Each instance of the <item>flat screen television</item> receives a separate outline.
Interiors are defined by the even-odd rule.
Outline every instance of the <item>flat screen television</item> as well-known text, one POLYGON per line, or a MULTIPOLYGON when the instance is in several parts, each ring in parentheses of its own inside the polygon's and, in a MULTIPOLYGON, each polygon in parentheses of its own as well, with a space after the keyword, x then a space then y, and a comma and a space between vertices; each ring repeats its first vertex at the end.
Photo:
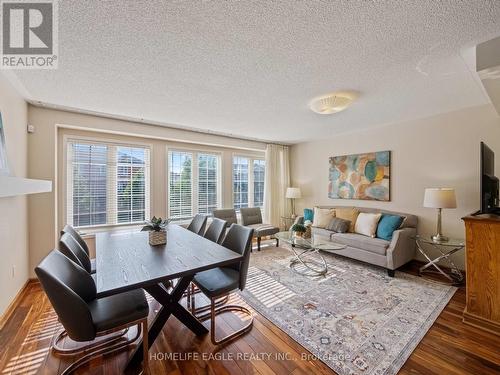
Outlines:
POLYGON ((481 194, 481 207, 480 212, 484 214, 490 213, 491 214, 500 214, 499 193, 499 180, 495 175, 495 156, 493 151, 483 142, 481 142, 481 158, 480 156, 481 178, 480 186, 481 194))

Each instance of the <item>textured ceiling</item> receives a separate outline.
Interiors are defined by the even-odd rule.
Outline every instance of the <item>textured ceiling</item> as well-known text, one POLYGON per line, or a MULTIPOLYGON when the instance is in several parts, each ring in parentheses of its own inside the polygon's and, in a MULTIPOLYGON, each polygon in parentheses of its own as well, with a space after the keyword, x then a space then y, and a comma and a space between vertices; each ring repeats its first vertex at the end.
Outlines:
POLYGON ((52 71, 15 71, 15 77, 24 88, 28 99, 57 105, 247 137, 290 143, 333 136, 339 133, 422 117, 489 102, 466 57, 474 61, 473 46, 500 34, 500 1, 496 0, 346 1, 104 1, 59 0, 59 69, 52 71), (309 110, 307 104, 315 96, 341 89, 357 90, 360 98, 346 111, 332 115, 318 115, 309 110))

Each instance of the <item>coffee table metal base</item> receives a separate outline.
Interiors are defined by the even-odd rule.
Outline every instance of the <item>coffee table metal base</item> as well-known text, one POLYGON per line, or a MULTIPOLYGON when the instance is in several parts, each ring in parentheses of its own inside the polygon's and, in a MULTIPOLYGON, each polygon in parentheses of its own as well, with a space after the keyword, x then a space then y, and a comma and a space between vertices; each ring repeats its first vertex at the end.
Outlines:
POLYGON ((294 258, 290 262, 290 268, 299 274, 306 276, 322 276, 326 274, 328 270, 328 266, 326 261, 323 256, 318 249, 307 249, 301 248, 291 245, 292 252, 294 253, 294 258))

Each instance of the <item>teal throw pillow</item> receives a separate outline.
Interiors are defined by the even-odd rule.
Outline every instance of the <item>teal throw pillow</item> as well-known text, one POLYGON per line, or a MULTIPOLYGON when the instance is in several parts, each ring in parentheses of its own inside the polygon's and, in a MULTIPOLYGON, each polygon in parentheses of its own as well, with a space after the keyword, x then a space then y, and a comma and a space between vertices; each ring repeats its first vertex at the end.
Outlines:
POLYGON ((304 211, 304 221, 310 220, 309 221, 313 222, 314 216, 314 214, 313 209, 305 208, 304 211))
POLYGON ((383 239, 390 241, 393 236, 393 232, 398 229, 401 225, 404 219, 405 218, 397 215, 389 215, 383 214, 378 224, 377 231, 377 237, 383 239))

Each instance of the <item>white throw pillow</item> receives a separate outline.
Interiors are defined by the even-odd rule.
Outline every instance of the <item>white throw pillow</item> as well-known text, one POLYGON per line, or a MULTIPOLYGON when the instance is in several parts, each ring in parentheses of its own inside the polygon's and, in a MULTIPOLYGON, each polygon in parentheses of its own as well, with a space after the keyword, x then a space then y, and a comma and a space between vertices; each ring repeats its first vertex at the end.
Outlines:
POLYGON ((321 228, 325 228, 329 223, 334 216, 335 218, 335 211, 334 209, 324 208, 314 207, 313 222, 312 226, 315 227, 321 228))
POLYGON ((355 233, 356 233, 371 237, 375 237, 377 229, 378 223, 382 215, 380 214, 364 213, 360 213, 357 218, 355 225, 355 233))

